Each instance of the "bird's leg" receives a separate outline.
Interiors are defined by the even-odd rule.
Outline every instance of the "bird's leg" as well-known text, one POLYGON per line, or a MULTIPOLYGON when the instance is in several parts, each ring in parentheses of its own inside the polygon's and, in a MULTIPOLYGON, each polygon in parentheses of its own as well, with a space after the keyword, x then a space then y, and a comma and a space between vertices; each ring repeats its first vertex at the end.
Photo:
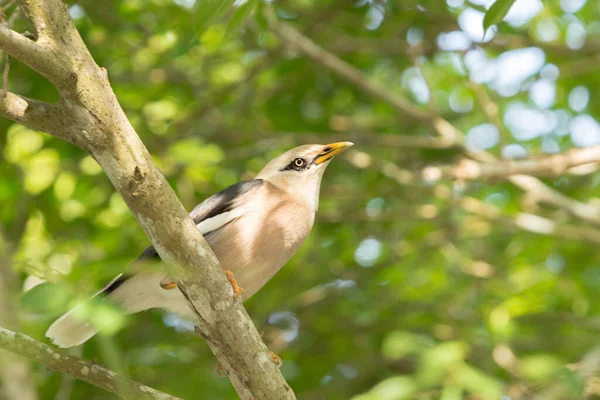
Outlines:
POLYGON ((177 286, 176 282, 173 281, 173 279, 167 276, 168 277, 163 278, 160 283, 161 288, 165 289, 166 290, 171 290, 176 288, 177 286))
MULTIPOLYGON (((283 360, 275 353, 273 351, 269 351, 270 353, 270 355, 275 364, 280 368, 283 366, 283 360)), ((259 334, 262 339, 264 332, 264 331, 259 331, 259 334)))
POLYGON ((274 363, 277 364, 278 368, 281 368, 283 365, 283 360, 276 354, 272 351, 270 351, 270 355, 274 363))
POLYGON ((222 364, 219 364, 216 368, 215 370, 216 374, 220 377, 227 377, 228 375, 226 370, 225 369, 222 364))
POLYGON ((226 276, 232 287, 233 288, 234 298, 239 298, 245 290, 241 287, 240 287, 238 283, 234 277, 234 273, 230 271, 225 271, 226 276))

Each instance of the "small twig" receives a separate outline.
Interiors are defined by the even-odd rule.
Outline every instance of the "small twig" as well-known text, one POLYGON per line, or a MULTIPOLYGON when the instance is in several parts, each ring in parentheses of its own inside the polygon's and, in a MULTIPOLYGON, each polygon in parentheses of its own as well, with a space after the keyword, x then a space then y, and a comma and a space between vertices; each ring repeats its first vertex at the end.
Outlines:
POLYGON ((509 136, 509 135, 500 117, 499 106, 493 101, 483 85, 471 81, 471 86, 482 110, 492 124, 496 126, 500 134, 500 144, 505 145, 509 136))
POLYGON ((422 59, 425 57, 421 54, 422 48, 419 46, 411 47, 407 53, 414 65, 417 70, 421 76, 427 87, 429 92, 428 105, 431 111, 434 112, 438 109, 433 95, 432 86, 429 79, 425 74, 422 59))
POLYGON ((12 27, 13 26, 15 21, 21 16, 21 9, 17 7, 9 18, 7 22, 8 27, 12 27))
POLYGON ((409 99, 399 94, 392 93, 385 87, 369 80, 360 70, 340 59, 332 53, 319 46, 311 40, 303 35, 287 23, 280 22, 274 14, 273 9, 265 8, 265 15, 272 29, 283 41, 299 50, 305 55, 320 64, 335 72, 342 77, 370 95, 386 102, 400 112, 418 120, 425 121, 431 120, 432 114, 416 105, 409 99))
POLYGON ((11 61, 10 54, 9 56, 7 53, 4 67, 3 78, 2 94, 2 98, 6 98, 8 91, 8 81, 10 65, 10 59, 11 61))
POLYGON ((2 10, 6 10, 13 6, 16 2, 16 0, 9 0, 6 4, 2 5, 1 6, 2 10))
POLYGON ((504 215, 500 209, 491 204, 482 201, 472 197, 465 197, 459 203, 460 207, 469 213, 477 215, 491 221, 497 221, 502 223, 509 227, 518 229, 541 235, 553 236, 564 239, 582 241, 596 244, 600 244, 600 231, 594 228, 570 225, 566 224, 560 224, 553 220, 535 214, 519 212, 514 216, 504 215))

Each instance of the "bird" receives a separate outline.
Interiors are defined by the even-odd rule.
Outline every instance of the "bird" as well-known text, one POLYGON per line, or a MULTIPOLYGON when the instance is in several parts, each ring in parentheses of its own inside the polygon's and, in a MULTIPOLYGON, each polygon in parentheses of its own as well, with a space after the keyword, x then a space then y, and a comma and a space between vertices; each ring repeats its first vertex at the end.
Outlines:
MULTIPOLYGON (((246 300, 252 296, 278 272, 301 247, 313 226, 318 208, 321 182, 325 170, 333 158, 352 146, 353 142, 337 142, 325 145, 313 144, 296 147, 275 158, 264 167, 254 179, 241 181, 222 190, 199 204, 190 212, 190 216, 216 256, 233 287, 234 296, 246 300)), ((193 318, 194 315, 174 280, 162 269, 149 268, 118 276, 96 295, 118 304, 127 315, 155 308, 163 309, 186 318, 193 318)), ((45 334, 56 346, 67 348, 82 344, 94 336, 99 331, 92 323, 81 318, 76 306, 53 322, 45 334)), ((159 259, 159 254, 151 245, 138 257, 137 262, 159 259)))

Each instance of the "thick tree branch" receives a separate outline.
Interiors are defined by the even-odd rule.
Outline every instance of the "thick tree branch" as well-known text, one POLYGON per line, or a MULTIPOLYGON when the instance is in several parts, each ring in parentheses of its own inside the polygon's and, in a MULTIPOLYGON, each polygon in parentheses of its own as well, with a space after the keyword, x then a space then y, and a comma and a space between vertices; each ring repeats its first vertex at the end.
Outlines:
MULTIPOLYGON (((56 116, 57 106, 53 104, 43 102, 28 98, 8 92, 4 98, 0 97, 0 116, 12 120, 39 130, 51 123, 56 116)), ((60 126, 55 126, 52 130, 58 130, 62 127, 62 123, 60 126)))
POLYGON ((177 398, 144 385, 138 382, 124 379, 120 377, 114 372, 95 363, 86 361, 67 354, 52 347, 39 342, 28 336, 0 327, 0 347, 40 363, 53 370, 71 375, 81 380, 101 388, 123 398, 130 399, 162 399, 177 400, 177 398))
POLYGON ((35 41, 10 29, 6 23, 0 23, 0 48, 8 54, 41 74, 55 84, 61 81, 67 81, 72 72, 67 64, 62 64, 58 62, 58 56, 54 50, 49 44, 45 38, 35 41))
MULTIPOLYGON (((196 314, 198 330, 229 375, 231 381, 242 399, 291 399, 296 398, 278 369, 242 304, 233 298, 232 289, 214 255, 166 180, 158 170, 148 152, 124 114, 110 86, 106 70, 96 65, 69 17, 66 5, 59 0, 21 0, 20 5, 36 31, 37 37, 36 45, 44 49, 39 53, 27 52, 20 60, 35 69, 42 61, 47 52, 56 55, 56 62, 49 64, 44 74, 59 90, 61 101, 56 106, 55 118, 33 126, 32 120, 22 119, 23 123, 67 140, 89 152, 100 164, 131 210, 165 263, 171 266, 179 288, 196 314), (71 71, 68 79, 64 79, 64 71, 71 71), (56 130, 59 125, 69 129, 56 130), (67 67, 55 68, 55 64, 67 67)), ((16 36, 7 34, 4 42, 0 40, 0 49, 11 49, 18 55, 19 43, 10 42, 16 36)), ((16 113, 10 114, 5 109, 4 114, 12 118, 16 113)))

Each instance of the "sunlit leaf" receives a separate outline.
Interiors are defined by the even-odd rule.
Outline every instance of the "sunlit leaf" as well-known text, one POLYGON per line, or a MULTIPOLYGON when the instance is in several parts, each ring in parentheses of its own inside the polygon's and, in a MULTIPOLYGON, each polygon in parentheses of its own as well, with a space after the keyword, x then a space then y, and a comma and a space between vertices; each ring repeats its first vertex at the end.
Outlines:
POLYGON ((462 364, 452 372, 452 376, 458 385, 473 393, 477 394, 479 398, 486 400, 494 400, 500 398, 504 390, 504 385, 499 380, 472 366, 466 364, 462 364))
POLYGON ((124 327, 128 316, 119 308, 110 302, 105 300, 100 297, 89 299, 78 306, 73 310, 73 314, 78 320, 85 321, 89 321, 99 330, 104 334, 109 335, 113 335, 114 334, 124 327))
POLYGON ((195 12, 196 25, 195 28, 197 36, 201 34, 212 24, 224 16, 231 8, 235 2, 235 0, 198 0, 195 12))
POLYGON ((387 335, 382 344, 382 352, 385 357, 389 359, 399 359, 411 354, 418 354, 425 348, 427 339, 421 336, 405 331, 395 331, 387 335))
POLYGON ((227 26, 225 36, 230 37, 242 26, 255 7, 259 1, 257 0, 248 0, 243 4, 239 7, 236 10, 229 22, 227 26))
POLYGON ((490 26, 500 23, 508 13, 510 9, 516 0, 496 0, 494 4, 488 9, 485 15, 483 22, 484 34, 490 26))
POLYGON ((46 282, 36 286, 22 295, 20 301, 24 309, 38 313, 55 313, 65 309, 69 300, 70 296, 68 289, 63 284, 46 282))
POLYGON ((450 341, 438 344, 434 347, 426 349, 422 353, 417 378, 418 382, 427 387, 436 385, 442 383, 444 379, 447 375, 449 370, 458 365, 462 365, 469 349, 467 343, 456 341, 450 341))
POLYGON ((368 392, 358 396, 353 397, 352 400, 395 400, 412 399, 417 389, 417 386, 412 378, 404 376, 395 377, 389 378, 379 383, 368 392))
POLYGON ((535 354, 523 357, 520 363, 520 369, 525 376, 532 381, 541 382, 554 378, 561 371, 561 367, 565 364, 553 354, 535 354))

